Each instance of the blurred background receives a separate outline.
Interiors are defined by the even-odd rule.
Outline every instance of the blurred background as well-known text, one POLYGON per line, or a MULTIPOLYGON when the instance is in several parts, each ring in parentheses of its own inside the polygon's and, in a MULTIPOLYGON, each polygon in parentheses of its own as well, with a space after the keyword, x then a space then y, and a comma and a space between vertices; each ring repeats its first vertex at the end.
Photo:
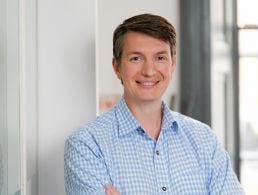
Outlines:
POLYGON ((177 28, 177 69, 164 98, 173 110, 178 111, 209 124, 215 132, 230 155, 234 169, 247 194, 253 195, 258 193, 258 57, 258 3, 254 0, 137 0, 126 1, 116 0, 77 0, 73 1, 59 0, 0 0, 0 195, 38 195, 64 194, 63 154, 64 140, 77 128, 107 110, 118 101, 122 94, 122 88, 112 69, 112 38, 113 30, 126 18, 136 14, 145 13, 158 14, 167 18, 177 28))

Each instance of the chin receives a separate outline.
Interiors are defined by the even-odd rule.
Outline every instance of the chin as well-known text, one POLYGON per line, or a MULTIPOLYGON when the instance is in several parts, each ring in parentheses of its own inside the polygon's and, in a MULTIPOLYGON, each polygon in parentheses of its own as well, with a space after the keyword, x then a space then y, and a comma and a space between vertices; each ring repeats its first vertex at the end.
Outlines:
POLYGON ((154 96, 150 97, 151 96, 147 97, 149 96, 145 96, 138 99, 142 100, 140 101, 152 102, 161 101, 161 96, 157 96, 153 97, 154 96))

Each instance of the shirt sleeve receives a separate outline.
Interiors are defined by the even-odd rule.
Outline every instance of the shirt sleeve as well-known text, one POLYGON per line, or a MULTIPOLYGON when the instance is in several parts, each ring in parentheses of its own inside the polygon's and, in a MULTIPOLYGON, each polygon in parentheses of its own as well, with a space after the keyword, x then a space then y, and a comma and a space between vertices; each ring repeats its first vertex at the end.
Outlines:
POLYGON ((212 160, 212 168, 210 184, 209 186, 210 190, 209 190, 211 195, 224 194, 229 194, 240 195, 245 194, 231 165, 230 159, 228 153, 222 148, 214 134, 215 145, 212 160))
POLYGON ((111 183, 110 178, 108 174, 104 159, 96 142, 91 135, 87 134, 83 136, 72 136, 68 138, 65 144, 64 159, 64 166, 65 186, 66 194, 70 195, 77 194, 75 195, 99 194, 97 195, 105 194, 104 189, 104 185, 111 183))

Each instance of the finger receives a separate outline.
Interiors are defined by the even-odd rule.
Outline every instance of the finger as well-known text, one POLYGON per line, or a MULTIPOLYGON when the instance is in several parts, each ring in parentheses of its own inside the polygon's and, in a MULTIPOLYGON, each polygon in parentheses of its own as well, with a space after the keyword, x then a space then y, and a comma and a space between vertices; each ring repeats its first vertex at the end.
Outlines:
POLYGON ((113 195, 113 192, 111 191, 113 191, 111 186, 105 186, 105 191, 106 195, 113 195))
POLYGON ((106 195, 119 195, 119 194, 118 190, 114 187, 110 185, 106 185, 105 187, 104 185, 106 195))
POLYGON ((105 186, 105 190, 107 194, 108 195, 117 195, 118 193, 115 187, 108 185, 109 186, 105 186))

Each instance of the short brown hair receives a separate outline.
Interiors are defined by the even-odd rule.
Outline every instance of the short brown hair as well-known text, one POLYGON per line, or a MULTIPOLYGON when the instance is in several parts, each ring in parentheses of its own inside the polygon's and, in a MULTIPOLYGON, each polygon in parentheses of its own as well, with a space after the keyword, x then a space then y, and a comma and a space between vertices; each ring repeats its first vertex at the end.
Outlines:
POLYGON ((126 33, 131 32, 140 32, 146 34, 164 41, 169 43, 170 48, 172 56, 176 54, 176 32, 174 26, 170 23, 164 18, 160 16, 151 14, 140 14, 142 15, 137 15, 127 19, 115 29, 113 37, 113 56, 119 63, 120 61, 122 56, 123 44, 123 39, 126 33))

